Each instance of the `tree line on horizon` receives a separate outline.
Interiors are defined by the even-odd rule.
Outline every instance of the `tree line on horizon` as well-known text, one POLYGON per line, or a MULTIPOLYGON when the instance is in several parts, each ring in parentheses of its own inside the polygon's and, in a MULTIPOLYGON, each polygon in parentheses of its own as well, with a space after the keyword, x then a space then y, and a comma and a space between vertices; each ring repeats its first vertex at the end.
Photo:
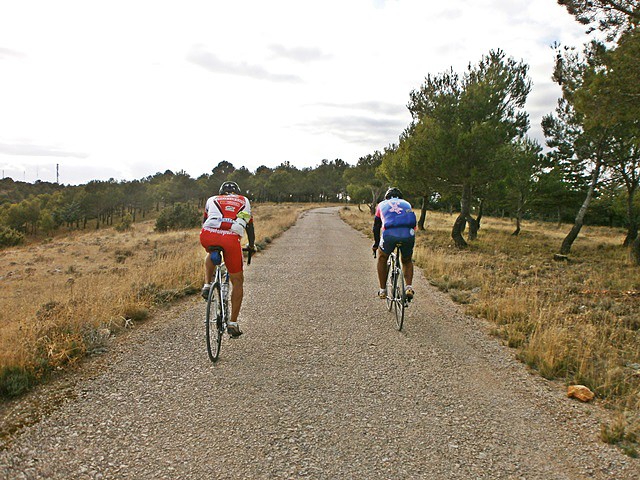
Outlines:
POLYGON ((60 228, 75 229, 97 228, 114 225, 114 221, 129 216, 131 223, 146 217, 150 212, 158 212, 163 208, 187 203, 202 209, 207 198, 217 193, 223 181, 236 181, 244 192, 254 202, 333 202, 347 199, 343 178, 344 173, 350 166, 340 159, 322 160, 318 167, 299 169, 286 161, 275 168, 260 166, 253 173, 243 166, 237 168, 229 161, 220 161, 210 172, 193 179, 187 172, 166 170, 134 181, 98 180, 75 186, 39 181, 28 183, 6 178, 0 180, 0 227, 4 228, 4 234, 13 233, 13 239, 24 235, 51 234, 60 228))
POLYGON ((527 64, 509 57, 501 50, 492 50, 461 73, 452 70, 428 75, 420 87, 410 92, 408 106, 412 119, 395 144, 362 157, 353 166, 340 159, 322 161, 315 168, 298 168, 286 161, 274 168, 262 166, 253 171, 222 160, 211 171, 194 179, 183 171, 167 171, 133 181, 93 181, 75 187, 42 182, 31 184, 6 179, 0 180, 0 240, 41 232, 48 234, 59 228, 99 228, 127 215, 134 221, 154 210, 185 202, 201 207, 225 180, 236 181, 253 202, 338 202, 367 203, 372 212, 389 185, 399 186, 420 210, 419 228, 424 228, 427 209, 457 213, 450 236, 460 249, 476 238, 484 214, 513 217, 517 236, 525 218, 574 223, 558 251, 568 254, 584 223, 626 228, 623 245, 630 246, 633 258, 640 264, 640 237, 638 233, 640 202, 636 194, 640 181, 640 45, 638 1, 602 1, 588 2, 559 0, 578 21, 605 34, 605 40, 593 40, 581 48, 555 45, 556 62, 553 77, 563 90, 555 111, 543 117, 542 125, 549 151, 544 154, 541 146, 527 135, 530 120, 524 107, 531 88, 527 64))

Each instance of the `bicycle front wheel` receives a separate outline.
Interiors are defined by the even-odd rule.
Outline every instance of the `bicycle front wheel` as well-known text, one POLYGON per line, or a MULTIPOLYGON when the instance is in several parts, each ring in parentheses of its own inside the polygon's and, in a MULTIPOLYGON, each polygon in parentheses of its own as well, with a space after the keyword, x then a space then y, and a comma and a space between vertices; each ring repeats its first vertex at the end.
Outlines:
POLYGON ((206 340, 208 356, 212 362, 216 362, 219 356, 223 331, 222 321, 223 317, 223 312, 220 285, 217 281, 211 288, 207 303, 205 320, 206 332, 206 340))
POLYGON ((388 311, 391 311, 394 305, 393 297, 394 299, 395 279, 394 274, 396 267, 396 258, 394 253, 389 255, 387 267, 388 267, 387 277, 386 284, 386 304, 388 311))
POLYGON ((396 268, 396 277, 395 286, 393 294, 393 300, 395 313, 396 327, 399 332, 402 329, 404 318, 406 302, 405 301, 405 284, 402 269, 399 261, 396 268))

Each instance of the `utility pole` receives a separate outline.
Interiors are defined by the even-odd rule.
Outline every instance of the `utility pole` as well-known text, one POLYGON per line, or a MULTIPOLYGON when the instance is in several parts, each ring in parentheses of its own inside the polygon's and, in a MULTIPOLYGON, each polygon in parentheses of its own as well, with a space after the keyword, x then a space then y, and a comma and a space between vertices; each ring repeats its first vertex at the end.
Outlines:
POLYGON ((56 184, 59 184, 59 164, 56 164, 56 184))

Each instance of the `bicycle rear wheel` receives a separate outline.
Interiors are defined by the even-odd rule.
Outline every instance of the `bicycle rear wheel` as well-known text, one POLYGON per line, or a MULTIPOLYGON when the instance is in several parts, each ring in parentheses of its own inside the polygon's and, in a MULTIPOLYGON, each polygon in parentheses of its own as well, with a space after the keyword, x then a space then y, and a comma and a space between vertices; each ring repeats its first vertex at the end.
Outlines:
POLYGON ((205 320, 207 352, 209 357, 212 362, 216 362, 219 356, 223 331, 222 318, 223 320, 223 312, 220 285, 217 281, 211 288, 207 303, 205 320))
POLYGON ((386 284, 386 304, 388 311, 391 311, 394 305, 393 299, 394 297, 395 281, 394 274, 396 266, 396 258, 394 253, 390 253, 388 260, 388 270, 386 284))
POLYGON ((405 301, 405 283, 401 265, 399 261, 397 261, 396 270, 396 277, 395 286, 393 294, 393 300, 395 313, 396 327, 399 332, 402 329, 404 318, 406 302, 405 301))

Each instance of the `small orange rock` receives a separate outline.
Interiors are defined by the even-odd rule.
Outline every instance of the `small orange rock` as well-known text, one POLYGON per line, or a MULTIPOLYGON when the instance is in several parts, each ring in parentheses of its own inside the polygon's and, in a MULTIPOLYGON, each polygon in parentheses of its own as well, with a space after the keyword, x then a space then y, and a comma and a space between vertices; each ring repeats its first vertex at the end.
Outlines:
POLYGON ((573 385, 568 387, 567 396, 571 398, 575 398, 583 402, 587 402, 592 400, 596 396, 590 389, 585 386, 581 385, 573 385))

